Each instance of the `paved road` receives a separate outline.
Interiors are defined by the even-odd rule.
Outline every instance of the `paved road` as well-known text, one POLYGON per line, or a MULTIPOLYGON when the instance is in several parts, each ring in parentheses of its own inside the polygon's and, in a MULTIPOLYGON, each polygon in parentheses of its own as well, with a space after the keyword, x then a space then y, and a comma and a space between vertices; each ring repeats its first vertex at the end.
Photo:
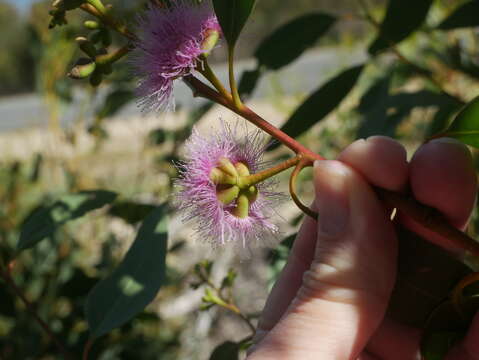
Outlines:
MULTIPOLYGON (((357 64, 365 59, 365 54, 358 50, 346 49, 323 49, 305 54, 297 61, 279 72, 271 73, 263 77, 254 95, 255 98, 273 99, 283 95, 300 94, 306 94, 316 88, 341 69, 357 64)), ((0 98, 0 131, 7 131, 30 127, 43 127, 47 125, 48 119, 48 109, 40 97, 34 94, 0 98)), ((190 90, 184 84, 179 84, 176 89, 176 98, 178 103, 185 107, 191 107, 196 100, 192 98, 190 90)), ((74 103, 64 116, 62 123, 66 125, 72 122, 76 115, 78 106, 74 103)), ((222 81, 227 82, 227 69, 225 65, 214 67, 222 81)), ((140 113, 134 103, 124 108, 121 115, 131 115, 140 113)), ((253 69, 255 65, 253 60, 238 62, 239 72, 246 69, 253 69)))

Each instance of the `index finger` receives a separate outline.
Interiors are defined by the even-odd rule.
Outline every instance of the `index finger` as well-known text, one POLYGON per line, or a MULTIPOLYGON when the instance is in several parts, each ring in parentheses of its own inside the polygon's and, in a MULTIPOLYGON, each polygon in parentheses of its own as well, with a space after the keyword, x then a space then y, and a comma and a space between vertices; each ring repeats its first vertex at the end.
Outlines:
MULTIPOLYGON (((418 149, 411 160, 409 167, 409 182, 411 190, 417 200, 440 211, 452 225, 462 230, 466 227, 475 202, 477 191, 477 179, 471 154, 467 147, 454 139, 446 138, 441 138, 425 144, 418 149)), ((401 222, 416 233, 441 246, 456 251, 462 251, 440 236, 422 226, 404 214, 400 214, 401 222)))

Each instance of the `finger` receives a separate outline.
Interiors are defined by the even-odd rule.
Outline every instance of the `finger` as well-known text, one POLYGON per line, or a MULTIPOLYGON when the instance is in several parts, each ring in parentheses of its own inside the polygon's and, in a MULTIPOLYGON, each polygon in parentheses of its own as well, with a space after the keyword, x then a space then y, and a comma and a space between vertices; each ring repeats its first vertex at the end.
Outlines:
POLYGON ((316 203, 319 214, 315 254, 310 268, 304 275, 302 284, 296 296, 279 322, 256 347, 250 359, 310 359, 325 358, 356 359, 371 335, 378 326, 383 317, 394 281, 396 249, 395 232, 381 204, 365 180, 351 168, 337 161, 322 161, 316 163, 314 171, 315 177, 316 203))
POLYGON ((316 242, 317 224, 311 217, 307 216, 302 224, 294 243, 287 263, 283 269, 280 276, 273 287, 267 300, 263 311, 260 318, 253 342, 257 343, 274 327, 286 310, 295 296, 302 283, 303 273, 308 270, 312 261, 316 242))
MULTIPOLYGON (((475 201, 477 186, 477 182, 471 154, 466 146, 455 140, 447 138, 442 138, 430 142, 420 147, 413 157, 409 168, 411 189, 416 199, 424 204, 434 207, 446 216, 452 225, 462 229, 466 226, 475 201)), ((424 228, 403 214, 401 214, 401 220, 407 227, 431 241, 444 247, 451 248, 451 244, 445 239, 424 228)))
POLYGON ((453 349, 448 355, 447 360, 479 360, 479 313, 477 313, 474 319, 472 324, 469 329, 467 336, 461 344, 453 349))
POLYGON ((403 146, 396 141, 390 138, 382 136, 374 136, 367 139, 361 139, 354 142, 344 149, 337 159, 348 164, 361 174, 369 183, 386 189, 399 191, 406 186, 408 179, 408 170, 407 153, 403 146))
MULTIPOLYGON (((408 181, 409 173, 406 150, 400 143, 388 137, 380 136, 374 136, 364 140, 359 140, 353 143, 342 152, 339 159, 355 169, 365 177, 369 183, 389 190, 400 191, 406 188, 408 181)), ((370 355, 374 355, 378 358, 392 360, 414 360, 418 358, 418 346, 420 339, 420 334, 419 330, 402 325, 388 319, 384 319, 379 328, 372 337, 367 346, 370 355)))
POLYGON ((416 360, 420 359, 419 347, 421 338, 421 330, 406 325, 400 324, 386 317, 370 340, 367 346, 367 351, 381 359, 394 360, 416 360))
POLYGON ((381 359, 367 352, 363 352, 358 358, 357 360, 381 360, 381 359))
MULTIPOLYGON (((407 168, 406 151, 399 143, 387 137, 376 136, 363 140, 358 140, 347 147, 339 156, 340 160, 348 164, 364 176, 367 181, 390 190, 398 190, 404 187, 407 181, 407 168)), ((306 217, 293 246, 288 262, 274 286, 269 296, 260 319, 254 341, 258 342, 272 329, 282 316, 301 286, 303 273, 309 268, 313 257, 316 241, 316 222, 310 218, 306 217)))

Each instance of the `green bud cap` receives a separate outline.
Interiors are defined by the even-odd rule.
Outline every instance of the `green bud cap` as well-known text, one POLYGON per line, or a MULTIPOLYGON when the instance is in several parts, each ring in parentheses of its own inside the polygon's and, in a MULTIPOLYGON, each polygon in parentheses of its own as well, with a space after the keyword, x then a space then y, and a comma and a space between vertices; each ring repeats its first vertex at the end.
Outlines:
POLYGON ((227 174, 231 176, 237 177, 239 175, 235 167, 228 158, 220 158, 218 162, 218 168, 227 174))
POLYGON ((203 56, 207 57, 214 48, 216 45, 220 37, 220 33, 216 30, 210 29, 207 33, 203 42, 201 48, 204 51, 203 56))
POLYGON ((78 60, 76 64, 68 74, 69 77, 73 79, 83 79, 89 76, 95 71, 96 67, 96 66, 95 62, 94 62, 89 59, 82 58, 78 60))
POLYGON ((250 174, 250 172, 248 168, 244 163, 239 162, 235 164, 235 167, 240 177, 241 176, 249 176, 250 174))
POLYGON ((209 176, 210 180, 214 183, 216 184, 220 184, 224 174, 221 170, 217 168, 213 168, 210 173, 209 176))
POLYGON ((258 190, 255 186, 251 186, 247 189, 242 191, 244 192, 244 193, 248 198, 250 202, 251 203, 252 203, 257 200, 258 194, 258 190))
POLYGON ((240 190, 238 186, 235 185, 224 189, 218 190, 217 191, 217 197, 219 201, 226 205, 230 203, 236 199, 238 197, 240 190))
POLYGON ((73 10, 77 8, 85 2, 85 0, 54 0, 52 4, 53 7, 64 11, 69 10, 73 10))
POLYGON ((249 202, 248 197, 244 194, 240 194, 237 199, 236 202, 236 207, 232 210, 232 214, 237 217, 240 218, 244 218, 248 217, 249 213, 249 202))
POLYGON ((100 28, 100 24, 96 21, 90 20, 86 21, 85 21, 83 25, 88 29, 93 30, 99 29, 100 28))
POLYGON ((231 185, 236 185, 237 181, 237 177, 226 174, 223 170, 221 170, 218 168, 213 168, 210 173, 209 177, 212 182, 216 184, 231 185))

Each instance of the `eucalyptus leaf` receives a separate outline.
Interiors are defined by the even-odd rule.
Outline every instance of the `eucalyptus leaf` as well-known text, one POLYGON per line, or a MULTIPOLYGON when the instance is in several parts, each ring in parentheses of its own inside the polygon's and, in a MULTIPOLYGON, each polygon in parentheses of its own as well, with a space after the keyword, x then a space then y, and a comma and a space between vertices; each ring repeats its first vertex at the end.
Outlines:
POLYGON ((462 312, 460 315, 455 305, 449 300, 445 301, 438 306, 430 315, 422 334, 421 345, 421 354, 425 360, 443 360, 451 348, 466 335, 468 330, 479 307, 479 296, 467 297, 461 306, 462 312))
POLYGON ((257 69, 243 72, 238 88, 239 93, 243 99, 249 98, 253 92, 256 87, 261 76, 262 72, 258 67, 257 69))
POLYGON ((88 212, 102 207, 107 204, 113 202, 117 195, 113 192, 101 190, 85 191, 65 195, 61 197, 52 204, 38 207, 25 221, 22 226, 19 241, 16 248, 20 251, 32 247, 42 240, 54 234, 59 227, 69 221, 83 216, 88 212))
POLYGON ((428 127, 426 135, 428 137, 445 129, 446 129, 451 122, 455 114, 457 113, 461 106, 458 103, 445 101, 445 102, 441 104, 434 116, 428 127))
POLYGON ((439 24, 438 29, 445 30, 450 30, 459 28, 470 27, 474 27, 479 26, 479 18, 477 15, 479 12, 479 1, 475 0, 472 0, 461 5, 439 24))
POLYGON ((165 278, 165 260, 167 249, 167 225, 166 206, 160 206, 151 212, 140 228, 135 240, 117 269, 108 277, 96 284, 88 296, 85 309, 87 319, 92 339, 96 338, 125 323, 143 310, 155 297, 165 278))
POLYGON ((0 289, 1 306, 0 307, 0 316, 15 318, 16 314, 15 302, 15 298, 11 296, 6 286, 1 286, 0 289))
POLYGON ((446 131, 434 136, 435 137, 441 136, 454 138, 466 144, 479 148, 479 97, 477 97, 470 102, 460 111, 446 131))
POLYGON ((421 354, 423 360, 444 360, 447 354, 452 347, 456 344, 458 340, 462 338, 462 334, 454 332, 449 332, 446 331, 442 332, 436 332, 431 334, 427 338, 427 340, 422 343, 421 348, 421 354))
POLYGON ((225 342, 216 347, 211 355, 209 360, 238 360, 239 356, 240 344, 234 342, 228 341, 225 342))
POLYGON ((293 137, 299 136, 320 121, 336 108, 349 93, 355 85, 365 65, 357 65, 342 72, 315 91, 305 102, 298 107, 282 128, 282 131, 293 137))
POLYGON ((116 217, 120 218, 129 223, 133 225, 145 219, 145 218, 155 207, 154 205, 148 204, 139 203, 131 201, 120 201, 122 202, 117 202, 112 205, 109 210, 109 214, 116 217))
POLYGON ((431 314, 443 301, 450 293, 453 287, 467 274, 471 273, 471 269, 442 249, 402 227, 398 230, 398 242, 399 246, 398 257, 398 272, 397 279, 388 308, 388 316, 400 323, 410 326, 422 328, 426 325, 431 314))
POLYGON ((450 67, 456 70, 460 71, 469 76, 475 79, 479 79, 479 66, 477 57, 475 53, 468 51, 465 47, 463 43, 458 42, 447 48, 444 59, 445 64, 450 67))
POLYGON ((371 54, 375 54, 380 51, 387 49, 392 45, 396 44, 405 39, 420 27, 425 20, 433 1, 434 0, 390 0, 388 6, 385 17, 381 24, 378 36, 370 46, 368 50, 371 54))
POLYGON ((273 70, 276 70, 292 62, 306 50, 315 44, 317 40, 329 30, 336 20, 334 16, 324 13, 311 13, 297 18, 279 28, 260 43, 254 54, 258 60, 259 64, 273 70))
POLYGON ((38 152, 35 156, 34 162, 33 164, 31 173, 29 177, 29 181, 33 183, 36 183, 40 179, 41 173, 42 168, 44 164, 44 158, 42 154, 38 152))
POLYGON ((255 6, 256 0, 213 0, 213 6, 223 33, 223 35, 230 48, 234 47, 242 30, 255 6))
POLYGON ((358 138, 367 138, 374 135, 381 135, 395 137, 398 127, 402 121, 408 118, 414 109, 419 108, 438 107, 437 116, 434 120, 434 126, 439 127, 448 121, 449 117, 454 110, 457 110, 458 104, 442 94, 426 90, 422 90, 415 92, 403 92, 392 94, 390 92, 388 79, 383 79, 373 86, 362 98, 358 110, 363 116, 358 132, 358 138))

